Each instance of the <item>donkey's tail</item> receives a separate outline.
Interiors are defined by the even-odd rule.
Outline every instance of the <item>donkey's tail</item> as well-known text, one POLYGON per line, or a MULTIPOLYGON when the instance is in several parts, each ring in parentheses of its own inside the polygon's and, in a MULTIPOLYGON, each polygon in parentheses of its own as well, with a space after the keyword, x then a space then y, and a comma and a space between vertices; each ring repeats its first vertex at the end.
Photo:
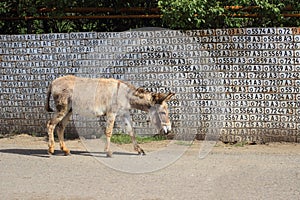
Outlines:
POLYGON ((53 108, 52 110, 50 106, 50 105, 49 101, 50 102, 51 93, 52 87, 52 82, 49 86, 47 93, 46 101, 45 106, 45 110, 48 112, 54 112, 53 108))

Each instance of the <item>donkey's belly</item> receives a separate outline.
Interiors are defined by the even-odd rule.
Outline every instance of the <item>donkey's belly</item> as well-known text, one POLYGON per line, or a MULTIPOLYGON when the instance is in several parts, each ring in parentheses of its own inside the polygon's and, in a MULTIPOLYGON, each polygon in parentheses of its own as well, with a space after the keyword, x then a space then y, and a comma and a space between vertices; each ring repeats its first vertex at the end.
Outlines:
POLYGON ((101 108, 97 108, 94 110, 94 114, 96 118, 97 117, 105 115, 106 113, 105 109, 101 108))
POLYGON ((72 109, 74 114, 77 114, 81 116, 86 117, 93 118, 105 115, 106 113, 106 109, 102 107, 98 107, 96 106, 91 102, 87 103, 86 101, 85 103, 79 102, 73 102, 72 109))

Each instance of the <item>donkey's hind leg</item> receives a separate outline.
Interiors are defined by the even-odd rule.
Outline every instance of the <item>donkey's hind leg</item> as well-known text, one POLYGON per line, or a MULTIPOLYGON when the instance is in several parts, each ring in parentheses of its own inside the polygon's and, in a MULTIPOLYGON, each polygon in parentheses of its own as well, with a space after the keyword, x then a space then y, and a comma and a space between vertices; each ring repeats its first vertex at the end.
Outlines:
POLYGON ((72 111, 69 111, 67 115, 58 123, 57 128, 57 132, 60 145, 61 150, 63 151, 65 155, 70 155, 70 151, 66 146, 64 140, 64 132, 65 128, 67 125, 69 121, 71 114, 72 116, 72 111))
POLYGON ((49 120, 47 124, 48 134, 49 138, 49 142, 48 147, 49 147, 48 152, 49 154, 53 154, 54 152, 55 141, 54 140, 54 131, 57 124, 62 121, 62 119, 66 116, 68 112, 67 105, 63 106, 57 106, 57 112, 52 119, 49 120))
POLYGON ((107 157, 112 157, 112 151, 110 149, 110 145, 112 133, 115 120, 116 114, 114 113, 108 113, 107 116, 107 122, 105 134, 106 134, 106 141, 107 139, 104 151, 107 153, 107 157))

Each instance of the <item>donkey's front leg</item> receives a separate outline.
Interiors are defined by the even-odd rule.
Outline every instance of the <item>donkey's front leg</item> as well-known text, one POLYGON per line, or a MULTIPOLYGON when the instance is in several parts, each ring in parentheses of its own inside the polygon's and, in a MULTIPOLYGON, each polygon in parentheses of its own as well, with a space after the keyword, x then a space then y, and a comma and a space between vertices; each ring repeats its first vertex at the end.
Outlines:
POLYGON ((112 151, 110 149, 110 143, 113 129, 116 115, 112 113, 108 114, 107 113, 107 118, 106 133, 105 131, 106 137, 106 141, 105 150, 103 150, 107 153, 107 157, 112 157, 112 151))
POLYGON ((134 132, 131 133, 133 134, 130 134, 134 148, 135 151, 137 151, 139 155, 146 155, 143 149, 137 144, 134 132))
POLYGON ((146 155, 143 149, 137 144, 134 132, 133 131, 131 119, 129 114, 125 114, 124 116, 125 128, 126 133, 130 135, 131 139, 133 144, 134 150, 138 152, 138 154, 145 155, 146 155))

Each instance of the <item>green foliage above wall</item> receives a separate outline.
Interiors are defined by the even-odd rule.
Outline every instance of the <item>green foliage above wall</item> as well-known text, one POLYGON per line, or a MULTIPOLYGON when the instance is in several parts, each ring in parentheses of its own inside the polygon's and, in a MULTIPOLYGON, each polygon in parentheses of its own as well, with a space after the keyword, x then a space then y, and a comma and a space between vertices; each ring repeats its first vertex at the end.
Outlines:
POLYGON ((121 0, 111 1, 101 0, 97 1, 91 0, 6 0, 0 2, 0 26, 1 34, 10 34, 68 32, 111 31, 122 31, 136 28, 153 26, 177 29, 194 29, 217 28, 246 27, 278 27, 283 26, 287 27, 292 26, 296 27, 300 25, 300 5, 298 0, 288 0, 284 1, 278 0, 231 0, 227 1, 209 0, 139 0, 125 1, 121 0))
POLYGON ((296 26, 300 26, 300 17, 287 17, 287 14, 299 14, 300 6, 298 0, 289 0, 285 1, 277 0, 231 0, 227 1, 209 0, 159 0, 158 4, 163 16, 164 23, 175 29, 192 29, 215 28, 247 27, 265 27, 296 26))

